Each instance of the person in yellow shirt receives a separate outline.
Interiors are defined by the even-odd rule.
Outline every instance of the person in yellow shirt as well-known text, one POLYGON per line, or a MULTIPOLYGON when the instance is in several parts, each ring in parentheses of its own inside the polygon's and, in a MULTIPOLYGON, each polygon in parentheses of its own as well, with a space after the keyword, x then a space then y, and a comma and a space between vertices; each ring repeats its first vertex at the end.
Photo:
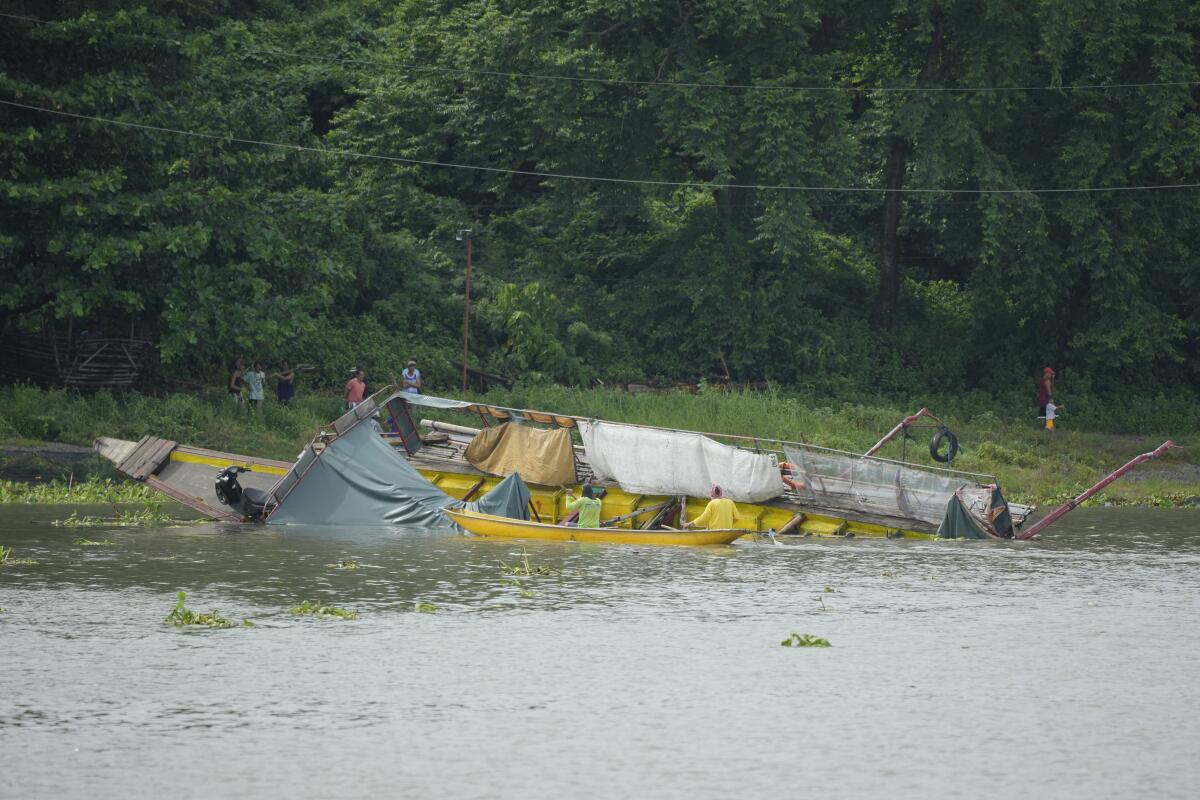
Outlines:
POLYGON ((593 488, 589 485, 584 485, 581 490, 581 497, 576 499, 568 489, 565 505, 568 510, 578 510, 578 518, 577 522, 567 522, 567 526, 583 528, 600 528, 601 500, 595 498, 593 488))
POLYGON ((726 530, 734 528, 736 523, 740 518, 734 501, 724 497, 722 488, 717 485, 713 485, 710 490, 710 500, 705 509, 697 519, 683 523, 683 528, 697 527, 712 530, 726 530))

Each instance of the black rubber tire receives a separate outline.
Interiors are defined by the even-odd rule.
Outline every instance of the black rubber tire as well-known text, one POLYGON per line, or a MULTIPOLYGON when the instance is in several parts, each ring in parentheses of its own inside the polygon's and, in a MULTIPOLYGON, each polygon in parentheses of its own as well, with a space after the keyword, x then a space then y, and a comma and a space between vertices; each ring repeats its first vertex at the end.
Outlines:
POLYGON ((930 443, 930 454, 933 459, 940 463, 951 463, 958 453, 959 448, 956 435, 949 428, 943 427, 937 431, 930 443), (948 443, 948 448, 944 456, 940 453, 941 445, 944 440, 948 443))

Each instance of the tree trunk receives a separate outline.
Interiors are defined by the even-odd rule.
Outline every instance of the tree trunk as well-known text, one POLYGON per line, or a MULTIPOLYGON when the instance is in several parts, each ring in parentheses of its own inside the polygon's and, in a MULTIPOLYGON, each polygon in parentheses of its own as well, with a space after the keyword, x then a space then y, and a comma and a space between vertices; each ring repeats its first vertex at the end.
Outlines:
POLYGON ((884 199, 884 212, 878 294, 873 308, 872 325, 876 330, 888 330, 893 326, 900 285, 898 229, 903 199, 902 192, 908 157, 912 147, 911 143, 902 137, 896 136, 891 139, 887 169, 887 193, 884 199))
MULTIPOLYGON (((879 274, 879 288, 872 314, 872 326, 877 330, 890 330, 894 324, 901 280, 900 275, 898 230, 902 209, 903 195, 902 191, 908 158, 911 154, 913 145, 909 138, 899 133, 895 133, 890 137, 886 178, 888 191, 885 198, 879 274)), ((932 27, 931 37, 925 59, 917 79, 917 86, 928 86, 940 63, 943 44, 943 18, 940 6, 934 4, 929 13, 929 20, 932 27)), ((918 96, 915 102, 925 102, 918 96)))

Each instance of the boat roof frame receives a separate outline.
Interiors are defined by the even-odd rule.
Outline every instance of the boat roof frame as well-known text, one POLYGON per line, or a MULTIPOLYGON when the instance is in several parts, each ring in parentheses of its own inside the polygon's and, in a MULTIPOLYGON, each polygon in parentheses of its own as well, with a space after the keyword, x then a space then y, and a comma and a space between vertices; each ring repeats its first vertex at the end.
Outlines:
POLYGON ((584 422, 597 422, 662 431, 699 435, 717 439, 735 440, 739 442, 753 442, 757 450, 769 449, 781 452, 786 446, 832 454, 858 460, 887 464, 920 471, 972 479, 974 483, 993 484, 998 482, 997 476, 985 473, 978 473, 950 468, 915 464, 877 456, 870 456, 804 442, 797 442, 773 438, 698 431, 589 417, 444 398, 428 395, 418 395, 396 390, 394 386, 387 386, 367 398, 376 404, 368 410, 356 414, 366 401, 331 423, 336 430, 344 418, 353 417, 355 425, 394 399, 400 399, 412 405, 448 410, 476 412, 486 409, 495 409, 543 424, 555 424, 560 427, 575 427, 584 422), (572 419, 572 426, 564 426, 552 421, 556 418, 572 419), (375 399, 386 393, 386 398, 381 402, 375 399), (551 422, 543 422, 536 417, 548 418, 551 422), (428 398, 435 402, 420 402, 428 398))

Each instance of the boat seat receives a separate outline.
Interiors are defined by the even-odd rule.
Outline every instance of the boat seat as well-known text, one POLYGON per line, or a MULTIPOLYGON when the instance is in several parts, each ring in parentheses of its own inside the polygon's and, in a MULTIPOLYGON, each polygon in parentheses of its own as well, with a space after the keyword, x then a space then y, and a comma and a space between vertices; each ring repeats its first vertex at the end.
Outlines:
POLYGON ((243 514, 249 517, 261 517, 264 513, 270 499, 269 493, 261 490, 245 487, 242 490, 243 498, 241 504, 243 514))

